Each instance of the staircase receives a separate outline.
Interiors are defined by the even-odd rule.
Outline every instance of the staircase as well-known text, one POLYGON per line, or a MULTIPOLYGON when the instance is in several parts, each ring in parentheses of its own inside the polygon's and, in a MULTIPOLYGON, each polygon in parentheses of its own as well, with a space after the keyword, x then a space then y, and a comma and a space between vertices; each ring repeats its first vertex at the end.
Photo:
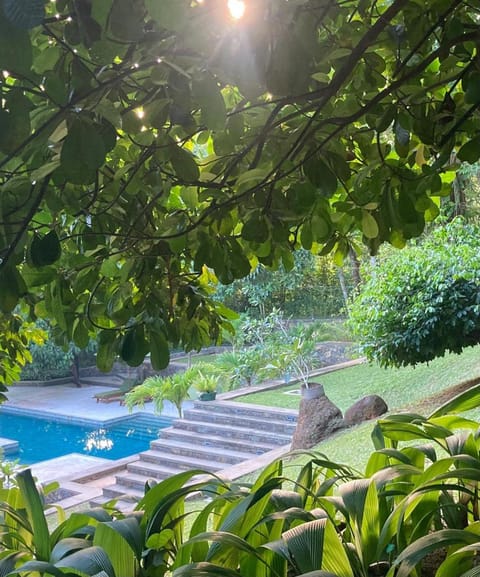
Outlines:
POLYGON ((126 470, 115 477, 116 483, 103 488, 103 501, 114 499, 124 500, 126 496, 136 499, 143 497, 145 484, 149 480, 159 481, 184 470, 199 468, 210 472, 219 471, 248 460, 270 451, 290 444, 297 418, 297 412, 284 409, 274 409, 226 401, 214 401, 212 402, 195 402, 193 408, 185 411, 184 418, 175 420, 172 426, 161 430, 159 439, 152 441, 148 450, 139 454, 137 460, 128 464, 126 470))

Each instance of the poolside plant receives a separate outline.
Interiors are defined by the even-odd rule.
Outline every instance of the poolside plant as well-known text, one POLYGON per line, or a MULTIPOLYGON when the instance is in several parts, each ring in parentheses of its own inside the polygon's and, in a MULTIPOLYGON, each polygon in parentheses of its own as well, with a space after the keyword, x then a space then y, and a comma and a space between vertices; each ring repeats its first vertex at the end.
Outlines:
POLYGON ((180 372, 164 377, 158 375, 149 377, 140 385, 139 385, 125 395, 125 404, 131 410, 136 406, 143 407, 146 401, 153 401, 156 411, 161 413, 164 407, 166 401, 173 403, 177 410, 179 417, 182 418, 182 406, 185 401, 190 398, 190 391, 192 384, 187 372, 180 372))

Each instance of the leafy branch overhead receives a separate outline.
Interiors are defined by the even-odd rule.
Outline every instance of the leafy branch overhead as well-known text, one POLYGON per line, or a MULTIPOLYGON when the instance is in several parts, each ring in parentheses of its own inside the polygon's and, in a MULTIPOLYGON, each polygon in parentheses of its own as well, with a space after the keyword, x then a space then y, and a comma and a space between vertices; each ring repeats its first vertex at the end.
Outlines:
POLYGON ((480 155, 478 138, 480 90, 478 9, 474 3, 457 0, 408 1, 262 0, 247 2, 244 18, 232 20, 225 0, 61 0, 45 3, 40 0, 1 1, 0 16, 0 310, 7 316, 21 303, 30 316, 50 317, 67 338, 84 347, 91 332, 99 333, 99 366, 108 369, 117 353, 134 366, 149 352, 157 369, 168 364, 168 342, 191 349, 219 339, 228 322, 228 311, 212 301, 210 286, 217 280, 227 284, 245 276, 257 265, 293 267, 292 250, 302 248, 324 254, 333 253, 338 263, 350 250, 352 233, 358 230, 373 253, 384 240, 401 248, 409 238, 417 237, 438 213, 439 197, 448 194, 457 167, 455 159, 474 163, 480 155))

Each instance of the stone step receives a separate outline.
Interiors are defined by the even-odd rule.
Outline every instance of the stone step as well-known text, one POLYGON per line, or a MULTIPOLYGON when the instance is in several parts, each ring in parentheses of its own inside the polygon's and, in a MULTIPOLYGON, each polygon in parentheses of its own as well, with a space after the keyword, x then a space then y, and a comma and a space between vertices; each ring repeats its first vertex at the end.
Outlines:
POLYGON ((230 401, 220 401, 208 402, 195 401, 193 407, 196 410, 203 410, 210 414, 217 413, 250 417, 267 420, 285 421, 289 423, 297 423, 298 411, 287 409, 265 407, 257 405, 252 405, 245 403, 230 401))
MULTIPOLYGON (((127 469, 129 473, 141 474, 155 478, 157 469, 161 472, 163 468, 174 469, 178 472, 193 469, 202 469, 208 471, 215 471, 225 468, 225 463, 209 459, 204 459, 192 457, 186 457, 179 455, 172 454, 168 455, 164 455, 161 461, 149 461, 143 459, 143 453, 141 453, 139 460, 127 465, 127 469)), ((159 478, 165 478, 161 474, 159 478)))
POLYGON ((269 419, 266 418, 262 419, 255 416, 234 414, 219 412, 211 412, 203 410, 190 409, 184 412, 184 418, 188 420, 199 421, 203 421, 211 423, 228 424, 240 427, 244 427, 250 430, 258 430, 293 435, 297 423, 278 420, 274 417, 269 419))
POLYGON ((131 472, 124 473, 116 476, 116 484, 105 488, 107 496, 114 497, 118 495, 132 494, 132 489, 135 490, 137 495, 139 494, 144 495, 145 484, 149 480, 159 482, 180 472, 178 469, 163 467, 161 469, 157 467, 153 470, 156 476, 131 472))
POLYGON ((186 430, 194 433, 218 435, 230 438, 247 440, 255 444, 258 442, 270 444, 274 446, 279 446, 288 444, 291 440, 291 435, 276 433, 272 433, 265 431, 253 431, 240 427, 197 421, 179 420, 173 423, 173 428, 186 430))
POLYGON ((116 482, 116 483, 103 488, 103 502, 101 497, 94 501, 99 504, 104 503, 109 500, 114 499, 120 499, 124 500, 128 498, 139 500, 143 497, 145 493, 144 489, 146 480, 145 477, 139 477, 131 482, 126 481, 125 484, 116 482))
POLYGON ((275 446, 270 443, 257 442, 253 443, 248 439, 244 440, 230 438, 220 435, 195 433, 193 436, 191 431, 171 427, 162 431, 161 439, 152 441, 150 447, 155 450, 159 442, 167 441, 168 442, 184 442, 193 446, 194 442, 196 447, 203 447, 225 449, 247 454, 247 459, 271 450, 275 446))
POLYGON ((242 452, 223 448, 215 446, 208 446, 196 444, 196 439, 192 438, 191 442, 183 442, 170 439, 160 439, 152 445, 150 450, 142 452, 142 459, 148 461, 161 463, 165 455, 172 454, 180 455, 187 460, 192 457, 221 462, 225 464, 234 464, 247 460, 252 457, 251 453, 242 452))
MULTIPOLYGON (((116 494, 108 498, 105 494, 105 490, 102 496, 89 500, 90 507, 96 508, 97 507, 103 507, 110 501, 115 500, 114 508, 128 514, 133 511, 144 495, 144 491, 137 491, 130 488, 127 495, 125 492, 121 494, 116 491, 116 485, 112 485, 111 495, 116 494)), ((110 488, 106 487, 107 491, 110 488)))

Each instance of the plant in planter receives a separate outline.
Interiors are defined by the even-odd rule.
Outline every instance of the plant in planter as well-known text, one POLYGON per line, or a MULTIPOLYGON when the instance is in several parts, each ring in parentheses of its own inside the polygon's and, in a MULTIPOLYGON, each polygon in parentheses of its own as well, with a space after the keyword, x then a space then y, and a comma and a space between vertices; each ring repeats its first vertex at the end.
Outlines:
POLYGON ((208 401, 215 400, 219 385, 219 376, 214 374, 205 374, 199 370, 195 383, 194 381, 194 387, 199 393, 199 400, 204 401, 208 401))

